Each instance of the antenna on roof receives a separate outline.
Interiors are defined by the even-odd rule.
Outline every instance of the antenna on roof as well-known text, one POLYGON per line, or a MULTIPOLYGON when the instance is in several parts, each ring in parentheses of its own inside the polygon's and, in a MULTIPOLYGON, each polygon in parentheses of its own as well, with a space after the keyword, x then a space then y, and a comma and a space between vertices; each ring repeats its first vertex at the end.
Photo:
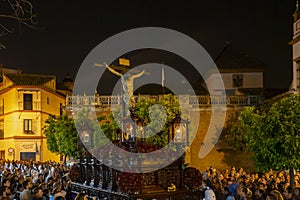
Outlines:
POLYGON ((230 41, 226 41, 226 45, 225 46, 219 54, 215 59, 214 62, 216 62, 222 55, 229 46, 230 45, 230 41))

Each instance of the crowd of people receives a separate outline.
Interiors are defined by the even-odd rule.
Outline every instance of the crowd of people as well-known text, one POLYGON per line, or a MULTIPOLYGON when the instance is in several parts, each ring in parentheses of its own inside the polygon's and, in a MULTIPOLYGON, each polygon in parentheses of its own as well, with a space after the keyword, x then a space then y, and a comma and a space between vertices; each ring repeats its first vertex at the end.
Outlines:
POLYGON ((38 162, 16 161, 1 161, 0 164, 1 186, 0 189, 0 199, 7 200, 56 200, 75 199, 75 196, 68 192, 69 172, 70 168, 65 165, 60 164, 55 162, 48 162, 42 163, 38 162))
POLYGON ((300 200, 299 189, 300 191, 300 172, 295 170, 294 177, 294 186, 290 186, 290 176, 289 171, 285 171, 275 172, 271 171, 267 173, 248 173, 241 168, 237 169, 234 166, 227 170, 219 171, 211 167, 206 171, 202 173, 202 186, 204 194, 203 195, 205 200, 265 200, 300 200))
MULTIPOLYGON (((294 181, 294 188, 290 184, 290 174, 286 171, 263 173, 248 173, 241 168, 237 169, 234 167, 221 171, 215 169, 212 167, 202 173, 202 186, 203 196, 205 200, 256 200, 300 200, 300 172, 295 170, 294 181)), ((68 189, 70 167, 56 162, 47 162, 43 163, 39 162, 15 161, 0 161, 0 168, 1 181, 0 194, 0 199, 9 200, 83 200, 89 199, 85 194, 72 194, 68 189)))

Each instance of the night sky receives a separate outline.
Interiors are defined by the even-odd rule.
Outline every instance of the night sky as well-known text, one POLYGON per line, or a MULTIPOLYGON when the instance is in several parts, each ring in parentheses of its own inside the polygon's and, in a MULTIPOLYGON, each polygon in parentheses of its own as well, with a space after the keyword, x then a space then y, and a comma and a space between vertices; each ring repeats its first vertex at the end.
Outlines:
POLYGON ((68 72, 74 79, 82 62, 89 52, 102 41, 115 34, 133 28, 150 26, 163 27, 179 31, 191 37, 197 41, 206 49, 213 59, 217 57, 224 47, 227 40, 236 49, 259 59, 265 64, 265 88, 288 88, 292 77, 291 71, 292 67, 292 48, 288 43, 292 38, 292 16, 295 6, 295 0, 269 0, 265 1, 259 0, 237 0, 207 1, 183 1, 179 3, 168 1, 147 0, 117 1, 102 1, 98 0, 76 1, 43 0, 34 2, 35 9, 38 13, 40 30, 33 30, 23 29, 22 34, 17 33, 1 37, 0 40, 8 49, 0 51, 0 62, 6 67, 20 68, 25 73, 55 74, 60 82, 68 72))

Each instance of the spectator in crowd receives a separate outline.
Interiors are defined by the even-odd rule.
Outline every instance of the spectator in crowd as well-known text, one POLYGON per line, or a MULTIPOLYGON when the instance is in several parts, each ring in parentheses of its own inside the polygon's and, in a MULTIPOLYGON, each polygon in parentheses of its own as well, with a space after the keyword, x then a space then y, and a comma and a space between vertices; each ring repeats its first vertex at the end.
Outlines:
POLYGON ((18 200, 20 200, 20 195, 23 191, 24 189, 23 184, 18 184, 16 188, 17 189, 14 195, 13 199, 18 200))
POLYGON ((62 184, 57 182, 57 183, 54 184, 54 186, 52 194, 53 194, 55 199, 58 197, 62 197, 65 198, 66 196, 66 192, 64 189, 63 191, 62 184))
POLYGON ((4 187, 4 189, 2 193, 3 199, 13 200, 11 199, 13 199, 13 195, 9 187, 4 187))
POLYGON ((53 187, 54 181, 53 177, 49 177, 47 183, 47 189, 52 192, 53 191, 53 187))
POLYGON ((236 190, 236 189, 238 186, 239 185, 237 181, 236 183, 233 177, 229 177, 227 180, 227 185, 230 197, 231 196, 235 196, 236 190))
POLYGON ((84 193, 78 193, 75 198, 74 200, 88 200, 88 196, 84 193))
POLYGON ((27 179, 29 180, 25 180, 23 184, 24 189, 23 191, 20 195, 20 200, 32 200, 31 190, 32 186, 31 180, 27 179))
POLYGON ((42 188, 36 187, 35 189, 34 187, 32 194, 33 192, 33 198, 31 199, 36 200, 44 200, 43 196, 43 192, 42 188))
POLYGON ((35 181, 33 181, 35 185, 39 185, 43 183, 44 183, 43 174, 41 173, 39 173, 36 179, 33 180, 35 181))
POLYGON ((237 187, 237 200, 246 200, 249 198, 247 196, 248 190, 244 187, 240 185, 240 186, 237 187))
POLYGON ((202 186, 204 190, 204 199, 202 200, 216 200, 216 196, 213 190, 207 185, 206 181, 203 180, 202 182, 202 186))
POLYGON ((300 188, 298 187, 294 189, 293 195, 293 199, 296 200, 300 200, 300 194, 299 190, 300 188))
POLYGON ((264 190, 260 189, 256 189, 254 194, 254 198, 252 199, 257 200, 264 200, 266 198, 266 194, 264 190))

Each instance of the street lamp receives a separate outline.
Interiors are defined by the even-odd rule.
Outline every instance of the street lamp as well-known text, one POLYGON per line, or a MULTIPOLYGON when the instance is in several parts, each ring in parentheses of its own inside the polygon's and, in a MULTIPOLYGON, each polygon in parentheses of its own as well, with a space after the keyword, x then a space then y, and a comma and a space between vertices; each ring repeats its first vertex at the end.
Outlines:
POLYGON ((140 140, 144 141, 145 139, 145 129, 144 131, 145 124, 144 120, 137 118, 139 119, 135 119, 136 127, 136 137, 141 139, 138 140, 142 141, 140 140))
POLYGON ((87 147, 90 146, 90 136, 89 132, 85 131, 82 132, 84 145, 87 147))
POLYGON ((123 128, 122 133, 122 142, 128 143, 133 142, 135 142, 136 137, 135 134, 136 130, 134 129, 136 129, 136 125, 135 125, 134 121, 132 121, 129 117, 128 119, 124 119, 122 123, 123 128))
POLYGON ((91 148, 93 148, 94 143, 93 138, 93 134, 92 130, 90 130, 89 124, 88 120, 84 120, 80 126, 79 131, 78 129, 79 133, 79 139, 84 146, 87 150, 91 148))
POLYGON ((187 146, 189 145, 189 136, 188 129, 189 121, 185 120, 181 118, 180 114, 177 114, 175 118, 170 122, 168 139, 168 143, 172 142, 171 141, 175 144, 183 144, 187 146))
POLYGON ((145 136, 144 131, 145 122, 141 119, 135 116, 131 116, 133 117, 128 117, 130 118, 123 119, 122 124, 123 129, 122 132, 122 142, 126 147, 128 144, 129 150, 130 152, 134 152, 136 151, 137 139, 140 141, 143 141, 145 136))

